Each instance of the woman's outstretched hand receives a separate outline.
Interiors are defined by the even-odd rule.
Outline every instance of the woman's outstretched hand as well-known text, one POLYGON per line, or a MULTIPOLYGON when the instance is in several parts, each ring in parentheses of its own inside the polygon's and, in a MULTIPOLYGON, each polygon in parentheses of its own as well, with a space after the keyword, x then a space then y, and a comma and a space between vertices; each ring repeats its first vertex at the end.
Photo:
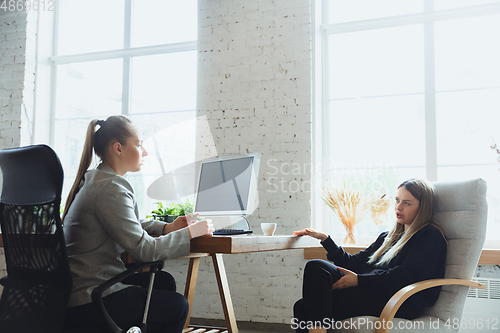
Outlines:
POLYGON ((195 223, 199 221, 199 218, 198 220, 199 213, 194 213, 196 214, 189 214, 185 216, 188 226, 195 223))
POLYGON ((304 229, 299 231, 295 231, 294 230, 293 235, 302 236, 306 235, 318 239, 323 242, 324 241, 328 238, 328 234, 327 236, 325 233, 318 231, 315 230, 311 228, 306 228, 304 229))
POLYGON ((358 278, 357 274, 351 271, 344 268, 340 267, 337 266, 337 269, 346 274, 332 285, 332 289, 341 289, 345 288, 354 287, 358 285, 358 278))
POLYGON ((187 227, 190 235, 190 239, 191 239, 206 235, 210 235, 214 232, 214 228, 211 219, 206 219, 208 220, 201 220, 191 224, 187 227))
POLYGON ((199 214, 197 213, 195 214, 189 214, 185 216, 180 216, 175 220, 171 223, 167 223, 164 227, 163 234, 167 234, 171 232, 179 230, 187 227, 190 225, 195 223, 199 221, 197 217, 199 214))

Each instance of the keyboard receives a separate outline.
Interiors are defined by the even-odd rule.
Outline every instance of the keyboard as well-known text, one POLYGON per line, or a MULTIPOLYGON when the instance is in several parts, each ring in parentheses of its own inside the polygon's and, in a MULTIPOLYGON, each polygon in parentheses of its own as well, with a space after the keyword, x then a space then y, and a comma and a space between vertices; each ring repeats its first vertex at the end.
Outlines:
POLYGON ((233 235, 246 234, 250 234, 254 232, 252 230, 234 229, 218 229, 213 232, 213 235, 233 235))

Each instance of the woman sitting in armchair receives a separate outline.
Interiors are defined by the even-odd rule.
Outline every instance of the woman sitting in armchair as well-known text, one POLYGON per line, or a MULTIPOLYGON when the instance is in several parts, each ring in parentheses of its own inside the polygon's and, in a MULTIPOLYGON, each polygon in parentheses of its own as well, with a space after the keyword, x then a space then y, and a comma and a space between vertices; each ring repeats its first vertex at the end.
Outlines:
MULTIPOLYGON (((353 317, 369 315, 378 317, 389 299, 400 289, 412 283, 429 279, 444 277, 445 261, 447 249, 447 242, 438 223, 432 220, 434 197, 433 186, 423 180, 413 179, 401 183, 397 190, 395 201, 396 222, 391 231, 382 233, 368 248, 354 255, 348 254, 325 233, 308 228, 293 233, 297 235, 306 235, 319 239, 322 245, 328 251, 327 258, 335 264, 322 260, 311 260, 306 264, 303 282, 303 298, 295 303, 294 314, 297 332, 327 332, 323 326, 332 325, 332 321, 338 321, 353 317)), ((424 308, 432 306, 437 300, 440 290, 440 286, 416 294, 407 300, 400 308, 396 315, 401 318, 412 319, 416 318, 424 308)))

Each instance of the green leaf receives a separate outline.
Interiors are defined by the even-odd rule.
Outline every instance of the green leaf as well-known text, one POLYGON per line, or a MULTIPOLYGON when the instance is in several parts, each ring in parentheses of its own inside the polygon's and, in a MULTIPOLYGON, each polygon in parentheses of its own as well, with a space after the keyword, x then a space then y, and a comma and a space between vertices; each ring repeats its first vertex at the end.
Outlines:
POLYGON ((154 203, 157 205, 157 209, 154 210, 150 213, 157 215, 170 215, 183 216, 189 214, 193 212, 194 206, 189 200, 187 197, 186 202, 177 204, 173 203, 166 207, 167 203, 165 203, 165 205, 161 202, 154 203))

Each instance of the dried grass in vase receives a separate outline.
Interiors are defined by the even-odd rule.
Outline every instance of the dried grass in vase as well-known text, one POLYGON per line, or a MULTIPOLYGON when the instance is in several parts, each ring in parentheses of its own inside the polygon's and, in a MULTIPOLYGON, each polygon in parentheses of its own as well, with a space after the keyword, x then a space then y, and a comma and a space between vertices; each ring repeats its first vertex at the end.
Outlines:
POLYGON ((323 201, 335 212, 346 229, 347 235, 344 240, 344 244, 354 244, 355 240, 353 232, 354 226, 362 220, 370 206, 370 200, 363 197, 361 193, 347 188, 344 182, 343 188, 331 188, 323 187, 323 201))

